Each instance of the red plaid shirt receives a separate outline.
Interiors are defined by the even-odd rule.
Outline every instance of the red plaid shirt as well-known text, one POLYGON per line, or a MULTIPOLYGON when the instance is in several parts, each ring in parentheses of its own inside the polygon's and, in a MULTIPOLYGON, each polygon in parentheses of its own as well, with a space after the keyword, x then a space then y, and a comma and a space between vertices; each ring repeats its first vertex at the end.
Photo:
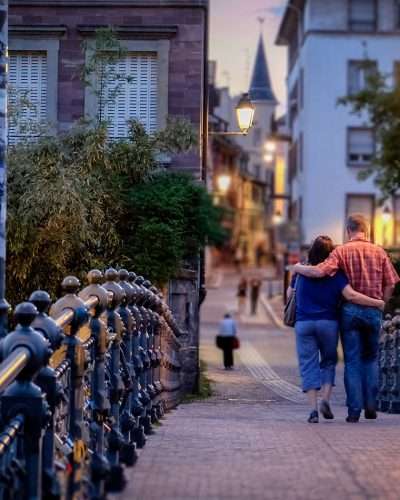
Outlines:
POLYGON ((357 291, 373 298, 382 300, 384 295, 384 291, 386 287, 394 286, 400 280, 389 258, 384 249, 365 240, 359 239, 355 239, 350 241, 343 245, 337 247, 325 261, 317 266, 327 275, 331 275, 340 269, 344 271, 352 287, 357 291))

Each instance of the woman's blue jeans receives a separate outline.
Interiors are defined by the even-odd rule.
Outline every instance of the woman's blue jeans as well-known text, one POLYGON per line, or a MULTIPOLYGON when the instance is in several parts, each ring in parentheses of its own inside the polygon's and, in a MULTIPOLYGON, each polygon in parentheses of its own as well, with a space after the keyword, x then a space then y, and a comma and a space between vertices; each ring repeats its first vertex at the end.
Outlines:
POLYGON ((345 364, 345 383, 348 411, 349 415, 358 417, 362 409, 375 410, 378 390, 378 351, 382 314, 378 309, 347 303, 342 307, 341 332, 345 364))
POLYGON ((335 377, 335 370, 337 362, 338 330, 338 322, 333 320, 308 320, 306 321, 297 321, 295 326, 297 350, 303 391, 306 392, 312 389, 319 390, 322 385, 329 384, 334 385, 335 377))

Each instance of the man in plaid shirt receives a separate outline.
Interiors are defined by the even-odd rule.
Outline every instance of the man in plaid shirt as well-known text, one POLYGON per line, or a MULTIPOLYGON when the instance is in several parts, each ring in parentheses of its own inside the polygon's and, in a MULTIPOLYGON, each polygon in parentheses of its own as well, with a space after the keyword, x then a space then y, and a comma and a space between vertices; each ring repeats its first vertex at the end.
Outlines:
MULTIPOLYGON (((345 303, 342 308, 341 315, 341 332, 345 363, 345 384, 347 396, 348 415, 347 422, 358 422, 362 408, 366 419, 376 419, 376 398, 378 390, 378 346, 382 315, 381 310, 349 303, 345 303)), ((392 294, 393 289, 399 278, 391 262, 384 249, 370 242, 367 237, 368 231, 368 225, 366 219, 361 215, 356 214, 349 217, 346 225, 349 241, 345 244, 337 247, 325 261, 317 266, 310 266, 299 264, 294 265, 294 272, 312 278, 321 278, 329 275, 333 275, 340 269, 345 272, 352 287, 357 291, 370 297, 387 301, 392 294)))

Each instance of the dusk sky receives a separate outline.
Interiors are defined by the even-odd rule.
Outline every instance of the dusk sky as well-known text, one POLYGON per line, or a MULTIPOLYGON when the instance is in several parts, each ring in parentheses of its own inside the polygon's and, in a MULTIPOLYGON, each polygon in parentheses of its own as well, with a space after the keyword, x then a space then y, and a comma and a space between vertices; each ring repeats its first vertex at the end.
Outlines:
POLYGON ((211 7, 210 20, 210 59, 217 61, 217 83, 222 86, 230 86, 233 95, 248 90, 249 83, 253 66, 260 29, 257 17, 264 17, 263 33, 273 89, 278 100, 281 104, 285 102, 285 86, 286 52, 284 48, 275 46, 275 39, 286 0, 210 0, 211 7))

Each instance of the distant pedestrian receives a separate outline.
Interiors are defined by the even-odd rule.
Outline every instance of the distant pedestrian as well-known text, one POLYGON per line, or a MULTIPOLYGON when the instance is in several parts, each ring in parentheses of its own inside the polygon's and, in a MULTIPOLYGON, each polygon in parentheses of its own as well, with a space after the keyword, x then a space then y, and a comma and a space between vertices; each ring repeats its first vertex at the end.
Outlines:
POLYGON ((257 246, 255 252, 256 263, 257 267, 261 267, 262 265, 264 254, 264 250, 262 246, 257 246))
POLYGON ((237 331, 237 327, 236 322, 229 313, 226 313, 224 317, 219 326, 219 332, 217 338, 217 345, 223 352, 223 361, 225 369, 229 370, 233 369, 234 364, 233 353, 233 349, 238 347, 237 331))
POLYGON ((243 276, 239 282, 237 291, 238 303, 238 309, 239 315, 243 315, 244 314, 246 309, 247 295, 248 283, 245 277, 244 278, 243 276))
POLYGON ((238 273, 239 272, 241 271, 241 267, 243 260, 243 252, 241 247, 238 247, 235 252, 234 261, 235 267, 238 273))
POLYGON ((254 277, 250 282, 250 297, 251 311, 251 315, 255 315, 257 314, 257 310, 260 292, 261 290, 262 282, 258 277, 254 277))

